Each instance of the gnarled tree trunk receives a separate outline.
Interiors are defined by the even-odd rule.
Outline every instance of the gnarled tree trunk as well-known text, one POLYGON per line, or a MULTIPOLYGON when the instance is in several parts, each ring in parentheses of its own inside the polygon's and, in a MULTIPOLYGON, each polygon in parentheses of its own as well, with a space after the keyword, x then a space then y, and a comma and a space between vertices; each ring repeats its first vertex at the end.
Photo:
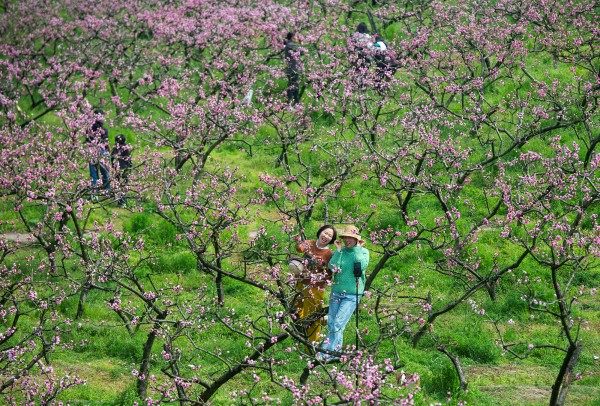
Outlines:
POLYGON ((550 402, 550 406, 564 406, 569 387, 573 380, 573 370, 579 359, 584 344, 580 341, 573 345, 570 345, 565 356, 559 373, 552 387, 552 392, 550 402))

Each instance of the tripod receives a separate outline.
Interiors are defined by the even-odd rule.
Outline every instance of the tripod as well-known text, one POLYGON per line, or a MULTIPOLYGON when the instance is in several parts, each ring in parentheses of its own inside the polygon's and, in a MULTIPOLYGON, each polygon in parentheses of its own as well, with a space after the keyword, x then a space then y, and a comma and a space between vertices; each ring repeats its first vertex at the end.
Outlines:
POLYGON ((355 289, 356 299, 355 317, 356 323, 356 349, 358 350, 359 339, 358 334, 359 336, 359 293, 360 279, 362 276, 362 268, 361 263, 354 260, 354 267, 353 272, 355 277, 356 285, 356 291, 355 289))
MULTIPOLYGON (((360 278, 362 277, 362 273, 361 264, 358 262, 354 262, 354 274, 356 282, 356 288, 355 292, 356 296, 355 321, 356 321, 355 344, 355 350, 358 351, 359 343, 359 294, 360 278)), ((356 378, 356 389, 359 385, 359 374, 358 367, 357 365, 356 378)))
POLYGON ((356 304, 355 313, 356 331, 356 335, 355 333, 356 339, 356 348, 358 351, 359 339, 359 293, 358 295, 360 277, 356 277, 356 304))

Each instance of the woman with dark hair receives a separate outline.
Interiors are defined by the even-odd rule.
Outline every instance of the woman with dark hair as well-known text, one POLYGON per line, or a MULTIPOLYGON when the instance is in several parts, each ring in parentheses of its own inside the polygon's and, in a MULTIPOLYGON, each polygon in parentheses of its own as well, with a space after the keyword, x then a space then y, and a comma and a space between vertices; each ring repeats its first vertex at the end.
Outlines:
POLYGON ((305 332, 307 339, 310 343, 318 342, 322 326, 321 316, 314 316, 322 311, 325 291, 328 282, 331 278, 331 272, 328 267, 328 265, 333 253, 329 245, 336 241, 337 234, 335 228, 330 225, 324 225, 316 232, 316 240, 301 240, 297 241, 296 248, 297 252, 303 254, 306 259, 304 261, 304 270, 298 275, 299 280, 296 286, 297 296, 294 305, 298 322, 302 322, 305 327, 305 332))
POLYGON ((290 104, 293 105, 298 103, 300 98, 299 91, 299 76, 302 69, 300 58, 302 51, 297 40, 295 32, 288 32, 288 33, 284 42, 285 46, 284 50, 286 65, 286 73, 288 80, 287 97, 290 104))
POLYGON ((356 31, 361 34, 368 34, 368 29, 367 25, 363 22, 362 22, 358 24, 356 31))

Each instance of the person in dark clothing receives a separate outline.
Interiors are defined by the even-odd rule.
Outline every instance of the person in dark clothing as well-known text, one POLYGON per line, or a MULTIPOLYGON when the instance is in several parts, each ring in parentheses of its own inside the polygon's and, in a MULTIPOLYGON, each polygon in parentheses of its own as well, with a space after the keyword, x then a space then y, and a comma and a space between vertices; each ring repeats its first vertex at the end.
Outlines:
POLYGON ((357 77, 359 84, 362 84, 364 76, 369 67, 371 60, 371 51, 373 47, 372 37, 369 33, 367 26, 364 22, 358 24, 355 34, 354 32, 350 38, 351 44, 351 50, 356 53, 356 62, 353 68, 357 73, 357 77))
POLYGON ((374 51, 373 58, 376 64, 376 75, 375 79, 377 84, 381 83, 383 79, 393 76, 397 68, 397 63, 393 56, 389 51, 389 49, 382 36, 376 33, 373 47, 374 51))
POLYGON ((102 189, 106 190, 110 190, 109 171, 106 165, 102 161, 103 158, 108 156, 109 152, 108 130, 104 126, 104 121, 103 112, 97 109, 94 113, 97 118, 86 135, 86 143, 92 147, 92 152, 94 156, 89 163, 89 169, 92 182, 92 199, 95 200, 97 199, 95 194, 98 190, 97 186, 99 179, 99 172, 102 179, 102 189))
POLYGON ((126 207, 126 193, 125 188, 128 181, 128 174, 132 166, 131 153, 130 148, 126 143, 126 137, 122 134, 120 134, 115 137, 115 145, 111 153, 111 161, 114 168, 115 166, 117 173, 117 178, 120 184, 121 190, 117 192, 117 205, 120 207, 126 207))
POLYGON ((284 42, 285 46, 284 50, 286 65, 286 73, 288 80, 287 97, 290 104, 293 105, 299 103, 300 94, 299 93, 299 76, 302 69, 300 58, 302 51, 296 39, 296 34, 289 31, 284 42))

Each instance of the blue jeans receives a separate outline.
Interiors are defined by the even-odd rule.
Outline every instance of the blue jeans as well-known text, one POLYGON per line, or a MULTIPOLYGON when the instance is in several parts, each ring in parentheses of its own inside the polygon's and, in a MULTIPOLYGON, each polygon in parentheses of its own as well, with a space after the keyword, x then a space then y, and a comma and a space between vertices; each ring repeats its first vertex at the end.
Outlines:
MULTIPOLYGON (((357 306, 357 294, 352 294, 340 293, 332 292, 330 299, 328 317, 328 336, 326 341, 322 348, 326 350, 341 351, 343 340, 343 334, 346 326, 357 306)), ((358 302, 360 302, 362 295, 358 295, 358 302)))
MULTIPOLYGON (((97 184, 99 180, 99 176, 98 171, 99 170, 102 177, 102 189, 110 189, 109 177, 109 173, 106 167, 100 162, 95 164, 89 163, 90 176, 92 180, 92 188, 94 192, 97 191, 97 184)), ((102 157, 108 156, 109 152, 108 150, 102 150, 102 157)))

